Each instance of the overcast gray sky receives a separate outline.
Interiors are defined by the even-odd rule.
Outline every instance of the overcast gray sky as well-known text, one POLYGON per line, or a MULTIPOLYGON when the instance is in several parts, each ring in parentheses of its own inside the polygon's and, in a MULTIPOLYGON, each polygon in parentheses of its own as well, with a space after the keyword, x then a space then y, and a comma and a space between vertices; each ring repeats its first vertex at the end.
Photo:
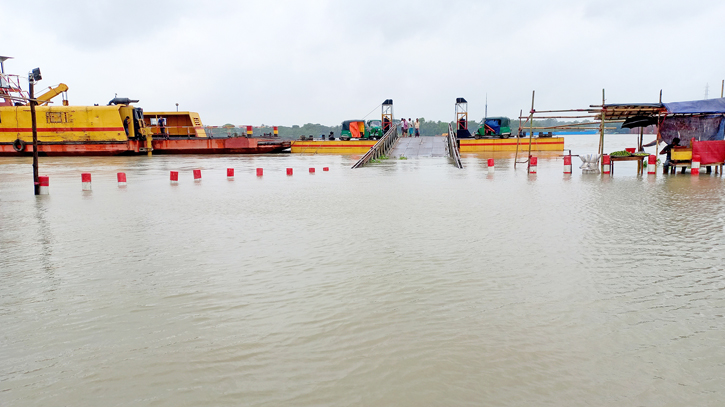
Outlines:
POLYGON ((16 57, 6 63, 6 72, 25 75, 31 68, 40 67, 43 75, 42 87, 66 82, 71 104, 106 104, 117 92, 119 97, 134 97, 146 111, 176 109, 200 112, 204 124, 277 125, 316 123, 335 125, 346 119, 380 115, 377 107, 386 97, 394 100, 395 117, 424 117, 429 120, 453 121, 455 97, 467 98, 471 119, 481 119, 488 93, 488 114, 513 116, 530 108, 532 90, 536 90, 537 109, 580 108, 601 102, 601 89, 606 88, 607 102, 657 102, 660 88, 666 101, 703 99, 707 83, 710 97, 718 97, 725 74, 725 0, 621 0, 609 1, 573 0, 445 1, 345 0, 207 1, 167 0, 88 1, 1 0, 3 20, 0 36, 0 55, 16 57))

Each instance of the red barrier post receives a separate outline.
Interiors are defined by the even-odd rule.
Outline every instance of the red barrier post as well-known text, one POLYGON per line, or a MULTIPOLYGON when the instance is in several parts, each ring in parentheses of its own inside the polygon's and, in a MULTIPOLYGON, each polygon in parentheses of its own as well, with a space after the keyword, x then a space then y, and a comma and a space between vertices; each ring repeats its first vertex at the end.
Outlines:
POLYGON ((91 183, 91 173, 83 173, 81 174, 82 178, 82 190, 85 191, 90 191, 92 190, 91 183))
POLYGON ((39 195, 48 195, 49 193, 49 176, 40 176, 38 177, 39 181, 39 195))

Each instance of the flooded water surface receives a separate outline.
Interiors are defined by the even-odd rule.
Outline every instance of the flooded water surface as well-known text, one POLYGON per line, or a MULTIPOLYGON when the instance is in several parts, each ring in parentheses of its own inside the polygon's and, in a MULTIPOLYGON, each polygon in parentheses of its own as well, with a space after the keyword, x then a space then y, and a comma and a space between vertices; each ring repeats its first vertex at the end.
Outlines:
MULTIPOLYGON (((462 171, 442 157, 387 161, 351 171, 356 157, 331 155, 175 156, 100 158, 41 158, 41 173, 50 175, 50 196, 33 197, 30 159, 0 157, 0 406, 235 405, 261 406, 586 405, 717 406, 725 402, 725 276, 725 206, 723 178, 714 174, 637 176, 633 163, 618 163, 615 176, 565 174, 558 154, 541 154, 537 175, 527 175, 525 165, 513 168, 513 155, 497 153, 495 175, 487 174, 486 155, 464 155, 462 171), (81 172, 92 172, 93 192, 81 192, 81 172), (115 180, 117 171, 126 172, 129 186, 120 189, 115 180), (169 184, 169 170, 179 170, 179 185, 169 184), (202 168, 202 182, 193 182, 192 169, 202 168), (233 181, 225 177, 228 166, 237 170, 233 181)), ((577 154, 595 151, 596 139, 583 137, 566 143, 577 154)), ((634 136, 614 138, 614 147, 634 145, 634 136)))

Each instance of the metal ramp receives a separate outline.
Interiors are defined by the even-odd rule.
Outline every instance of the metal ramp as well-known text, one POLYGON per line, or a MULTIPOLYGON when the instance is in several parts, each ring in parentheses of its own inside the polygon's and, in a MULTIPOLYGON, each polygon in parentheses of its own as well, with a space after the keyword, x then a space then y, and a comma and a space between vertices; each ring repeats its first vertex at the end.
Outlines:
POLYGON ((387 156, 391 149, 395 144, 399 137, 396 124, 392 124, 390 128, 381 139, 376 142, 377 143, 353 165, 351 169, 359 168, 367 164, 371 161, 387 156))
POLYGON ((390 152, 389 156, 396 159, 402 157, 410 158, 423 157, 445 157, 448 155, 445 138, 441 137, 408 137, 404 138, 400 138, 390 152))

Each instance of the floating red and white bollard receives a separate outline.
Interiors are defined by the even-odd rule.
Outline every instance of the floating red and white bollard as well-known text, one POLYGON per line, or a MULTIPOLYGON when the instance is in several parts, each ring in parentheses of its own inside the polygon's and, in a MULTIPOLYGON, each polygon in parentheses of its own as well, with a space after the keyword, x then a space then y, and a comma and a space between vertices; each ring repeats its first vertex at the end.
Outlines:
POLYGON ((257 168, 256 171, 256 175, 259 176, 263 176, 263 168, 257 168))
POLYGON ((293 168, 287 168, 286 170, 286 174, 289 176, 293 175, 293 168))
POLYGON ((42 195, 48 195, 49 193, 49 176, 40 176, 38 177, 39 181, 39 194, 42 195))
POLYGON ((488 174, 494 174, 495 172, 495 161, 492 157, 487 160, 487 164, 488 174))
POLYGON ((538 159, 536 156, 531 156, 529 160, 529 174, 535 174, 537 173, 537 169, 538 159))
POLYGON ((329 171, 329 167, 323 167, 323 171, 329 171))
POLYGON ((171 184, 175 184, 178 183, 178 171, 170 171, 170 182, 171 184))
POLYGON ((309 172, 310 174, 314 174, 315 173, 315 169, 316 168, 313 167, 309 168, 309 172))
POLYGON ((657 161, 657 157, 654 155, 649 155, 648 158, 648 174, 656 174, 657 161))
POLYGON ((81 174, 82 182, 82 190, 85 191, 90 191, 92 190, 91 181, 91 173, 83 173, 81 174))
POLYGON ((233 179, 234 177, 234 168, 227 168, 227 178, 229 179, 233 179))
POLYGON ((122 172, 118 172, 117 175, 118 186, 121 187, 126 186, 127 184, 126 174, 122 172))
POLYGON ((693 155, 692 159, 691 168, 691 174, 692 176, 699 175, 700 169, 701 158, 700 155, 693 155))
POLYGON ((201 170, 199 169, 194 169, 193 171, 194 181, 199 182, 200 182, 202 177, 201 174, 201 170))
POLYGON ((564 165, 564 174, 572 174, 572 156, 570 155, 566 155, 563 157, 564 165))
POLYGON ((610 174, 611 172, 611 159, 609 155, 603 155, 603 168, 602 170, 603 174, 610 174))

